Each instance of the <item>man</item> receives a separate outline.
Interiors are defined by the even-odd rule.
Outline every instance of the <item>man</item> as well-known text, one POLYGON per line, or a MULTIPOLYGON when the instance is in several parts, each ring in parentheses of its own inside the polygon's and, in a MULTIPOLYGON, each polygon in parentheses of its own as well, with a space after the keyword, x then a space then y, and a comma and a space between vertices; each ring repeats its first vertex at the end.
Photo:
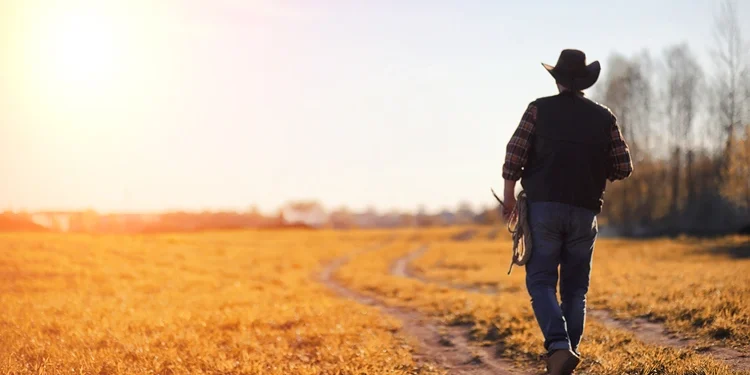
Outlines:
POLYGON ((631 175, 633 169, 629 149, 621 134, 615 115, 607 108, 584 97, 583 92, 597 81, 601 69, 598 60, 586 65, 586 56, 582 51, 567 49, 561 52, 556 67, 541 63, 555 80, 560 94, 538 99, 530 103, 508 145, 503 171, 505 182, 504 198, 505 202, 504 213, 507 220, 516 204, 514 191, 519 178, 525 192, 528 206, 528 219, 532 244, 531 255, 526 265, 526 282, 533 310, 544 337, 544 346, 547 351, 547 366, 549 373, 554 375, 571 374, 580 362, 579 344, 584 330, 586 303, 594 246, 598 231, 597 216, 601 211, 606 182, 625 179, 631 175), (561 304, 557 300, 558 265, 560 286, 561 304))

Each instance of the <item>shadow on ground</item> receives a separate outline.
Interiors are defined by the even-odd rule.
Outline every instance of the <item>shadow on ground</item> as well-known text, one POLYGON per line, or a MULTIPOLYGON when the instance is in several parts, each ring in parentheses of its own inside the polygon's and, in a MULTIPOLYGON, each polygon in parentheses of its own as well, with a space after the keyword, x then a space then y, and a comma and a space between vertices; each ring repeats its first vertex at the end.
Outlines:
POLYGON ((750 258, 750 238, 745 240, 738 243, 723 245, 721 246, 711 247, 701 251, 707 253, 714 255, 721 255, 726 256, 737 259, 745 259, 750 258))

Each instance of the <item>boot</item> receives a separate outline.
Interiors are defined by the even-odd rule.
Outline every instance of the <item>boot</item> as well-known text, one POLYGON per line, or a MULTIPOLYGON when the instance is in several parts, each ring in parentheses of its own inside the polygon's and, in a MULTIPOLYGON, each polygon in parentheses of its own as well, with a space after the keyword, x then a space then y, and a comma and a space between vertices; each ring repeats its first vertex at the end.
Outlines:
POLYGON ((547 370, 550 375, 571 375, 580 362, 580 358, 576 354, 569 350, 556 350, 547 357, 547 370))

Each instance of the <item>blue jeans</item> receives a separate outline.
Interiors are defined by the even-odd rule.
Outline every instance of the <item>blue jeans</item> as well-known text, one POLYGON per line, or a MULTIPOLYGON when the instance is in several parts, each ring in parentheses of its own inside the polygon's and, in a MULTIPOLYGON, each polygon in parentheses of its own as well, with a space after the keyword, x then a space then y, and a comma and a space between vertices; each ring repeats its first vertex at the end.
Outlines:
POLYGON ((544 337, 544 347, 549 352, 561 349, 569 349, 580 355, 578 348, 583 334, 586 314, 586 297, 589 286, 593 252, 598 230, 596 215, 593 211, 561 203, 547 202, 529 202, 528 218, 532 242, 532 253, 526 265, 526 285, 531 298, 532 308, 544 337), (560 266, 560 286, 561 304, 557 300, 558 266, 560 266))

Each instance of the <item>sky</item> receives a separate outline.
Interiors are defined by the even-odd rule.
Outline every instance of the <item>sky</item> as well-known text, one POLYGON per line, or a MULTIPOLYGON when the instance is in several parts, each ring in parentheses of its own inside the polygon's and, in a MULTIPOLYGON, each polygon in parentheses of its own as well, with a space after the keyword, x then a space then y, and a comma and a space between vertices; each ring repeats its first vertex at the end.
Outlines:
MULTIPOLYGON (((490 187, 501 192, 505 146, 530 100, 555 93, 555 84, 540 62, 554 64, 562 48, 583 49, 589 61, 600 60, 606 76, 608 58, 615 52, 630 56, 646 49, 657 56, 669 45, 687 41, 708 68, 714 14, 719 8, 716 0, 680 0, 564 1, 389 1, 159 0, 86 1, 0 0, 0 209, 131 211, 248 209, 252 204, 269 213, 289 200, 315 199, 331 210, 345 205, 352 209, 403 210, 455 208, 462 200, 476 207, 493 204, 490 187)), ((750 0, 740 0, 739 20, 750 20, 750 0)))

